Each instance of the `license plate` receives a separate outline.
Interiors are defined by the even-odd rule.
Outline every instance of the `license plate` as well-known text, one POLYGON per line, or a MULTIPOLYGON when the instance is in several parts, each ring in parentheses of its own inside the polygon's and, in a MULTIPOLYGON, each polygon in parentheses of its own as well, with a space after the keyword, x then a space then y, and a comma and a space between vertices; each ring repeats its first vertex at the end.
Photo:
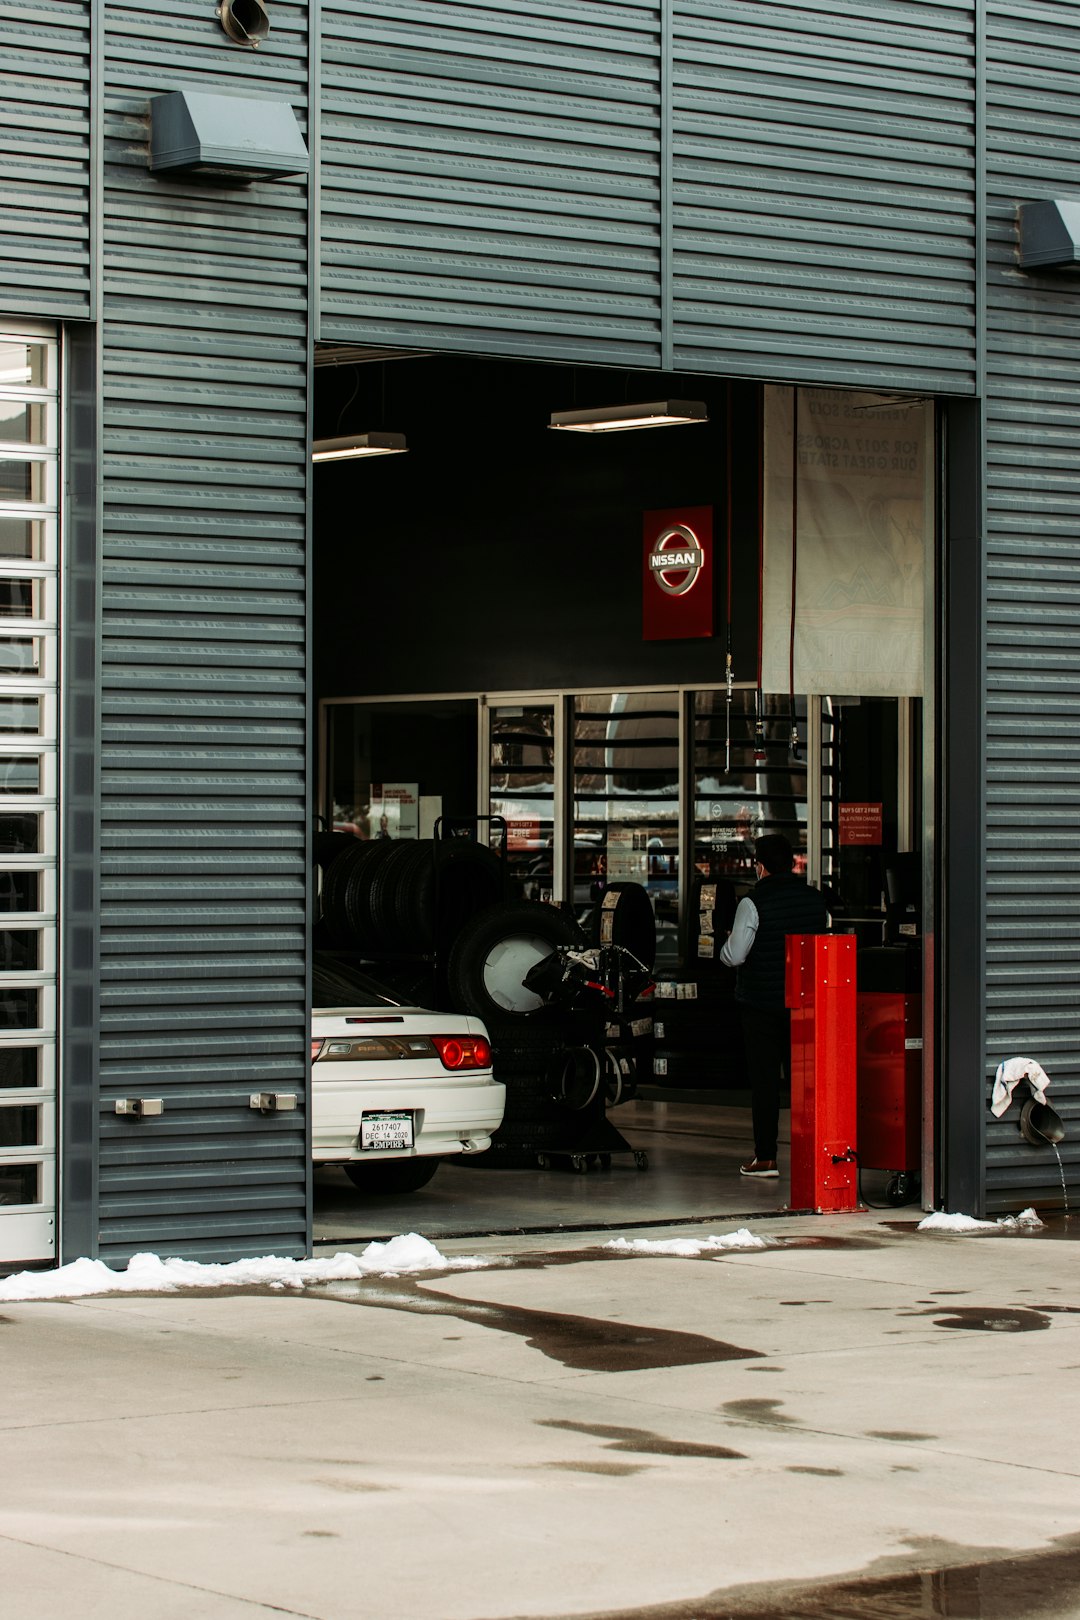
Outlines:
POLYGON ((360 1150, 398 1150, 411 1148, 414 1144, 413 1116, 408 1113, 362 1113, 359 1141, 360 1150))

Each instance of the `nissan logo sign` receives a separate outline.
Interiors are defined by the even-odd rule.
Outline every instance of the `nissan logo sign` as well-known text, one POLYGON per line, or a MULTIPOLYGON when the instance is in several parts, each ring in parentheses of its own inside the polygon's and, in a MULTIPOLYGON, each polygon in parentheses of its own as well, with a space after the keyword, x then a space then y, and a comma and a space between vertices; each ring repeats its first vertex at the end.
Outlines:
POLYGON ((653 578, 662 591, 673 596, 685 595, 696 582, 704 563, 704 551, 697 536, 688 526, 677 524, 664 529, 657 539, 649 557, 649 568, 653 578))

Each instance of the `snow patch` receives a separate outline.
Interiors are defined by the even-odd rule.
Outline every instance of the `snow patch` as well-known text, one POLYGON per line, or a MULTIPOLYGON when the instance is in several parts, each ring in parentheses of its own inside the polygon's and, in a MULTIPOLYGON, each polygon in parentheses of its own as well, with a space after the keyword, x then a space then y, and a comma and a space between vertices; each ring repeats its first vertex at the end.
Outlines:
POLYGON ((135 1254, 124 1271, 113 1270, 102 1261, 82 1258, 51 1271, 22 1272, 0 1280, 0 1301, 62 1299, 128 1292, 169 1293, 184 1289, 263 1286, 279 1289, 301 1289, 311 1284, 359 1279, 370 1275, 391 1276, 437 1270, 469 1270, 483 1268, 492 1262, 481 1257, 445 1257, 430 1241, 414 1232, 383 1242, 372 1242, 358 1255, 341 1251, 328 1258, 300 1260, 268 1256, 217 1264, 207 1264, 148 1253, 135 1254))
POLYGON ((710 1236, 703 1239, 679 1238, 668 1240, 655 1240, 618 1238, 607 1243, 604 1248, 618 1252, 645 1255, 669 1255, 681 1258, 696 1258, 704 1253, 725 1250, 761 1250, 770 1246, 766 1241, 744 1227, 727 1234, 710 1236))
POLYGON ((995 1221, 983 1221, 961 1213, 934 1212, 919 1223, 918 1230, 923 1231, 968 1234, 999 1234, 1024 1228, 1040 1227, 1044 1224, 1031 1206, 1016 1216, 1007 1215, 995 1221))

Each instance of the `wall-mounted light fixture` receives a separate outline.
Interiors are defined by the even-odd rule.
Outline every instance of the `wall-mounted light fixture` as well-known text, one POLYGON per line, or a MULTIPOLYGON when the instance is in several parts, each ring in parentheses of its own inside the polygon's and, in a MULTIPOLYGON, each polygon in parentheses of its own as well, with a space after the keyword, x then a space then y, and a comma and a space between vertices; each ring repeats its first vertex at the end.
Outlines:
POLYGON ((700 401, 670 401, 629 404, 592 409, 552 412, 548 426, 555 430, 589 433, 596 433, 699 423, 708 421, 706 404, 700 401))
POLYGON ((314 463, 345 460, 374 456, 399 454, 407 451, 405 435, 398 432, 368 432, 368 433, 317 440, 312 443, 312 459, 314 463))
POLYGON ((1019 241, 1019 266, 1026 270, 1069 268, 1080 269, 1080 200, 1046 200, 1021 203, 1018 209, 1019 241))
POLYGON ((202 176, 207 179, 241 183, 307 173, 310 160, 295 113, 289 102, 189 89, 157 95, 150 101, 151 129, 149 168, 157 174, 202 176))

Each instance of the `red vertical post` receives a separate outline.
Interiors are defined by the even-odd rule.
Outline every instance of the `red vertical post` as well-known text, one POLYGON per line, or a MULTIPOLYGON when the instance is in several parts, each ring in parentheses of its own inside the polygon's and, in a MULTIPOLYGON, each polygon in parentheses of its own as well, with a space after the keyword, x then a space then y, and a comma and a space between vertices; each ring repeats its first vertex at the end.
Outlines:
POLYGON ((812 1209, 821 1213, 858 1209, 856 1143, 856 942, 852 935, 794 935, 787 938, 786 973, 786 1001, 791 1013, 791 1209, 812 1209))

